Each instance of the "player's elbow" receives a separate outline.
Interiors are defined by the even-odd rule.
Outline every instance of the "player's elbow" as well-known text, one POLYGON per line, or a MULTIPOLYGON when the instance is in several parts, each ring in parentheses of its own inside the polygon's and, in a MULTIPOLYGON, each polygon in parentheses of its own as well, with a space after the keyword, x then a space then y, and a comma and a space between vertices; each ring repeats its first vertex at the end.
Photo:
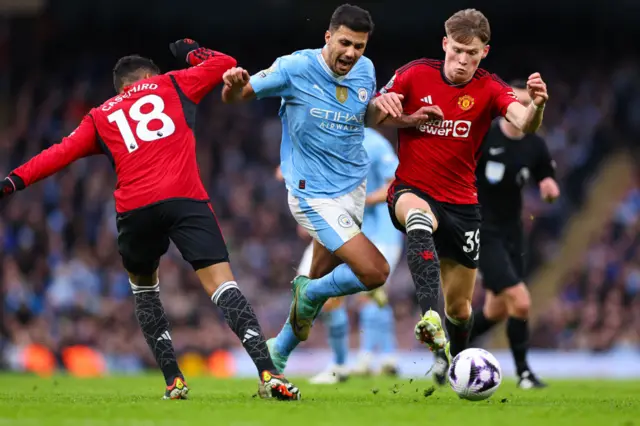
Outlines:
POLYGON ((219 52, 216 51, 213 57, 217 62, 221 68, 228 69, 235 67, 237 64, 237 60, 233 57, 229 55, 219 52))
POLYGON ((229 69, 237 66, 237 60, 234 58, 230 56, 226 56, 225 67, 227 67, 227 69, 229 69))

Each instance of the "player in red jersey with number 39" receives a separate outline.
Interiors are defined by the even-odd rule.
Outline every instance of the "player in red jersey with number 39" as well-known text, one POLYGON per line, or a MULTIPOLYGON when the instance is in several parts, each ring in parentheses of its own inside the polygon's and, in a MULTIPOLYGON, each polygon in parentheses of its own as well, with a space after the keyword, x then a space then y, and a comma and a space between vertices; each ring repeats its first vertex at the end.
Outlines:
POLYGON ((249 303, 239 289, 230 268, 227 249, 199 174, 196 158, 194 129, 197 105, 208 92, 221 83, 224 72, 236 65, 235 58, 199 46, 194 40, 184 39, 170 45, 172 54, 193 66, 186 69, 162 74, 151 60, 135 55, 121 58, 114 67, 113 78, 117 95, 88 113, 74 132, 12 172, 0 185, 0 198, 27 187, 57 172, 78 159, 97 154, 105 154, 113 164, 117 175, 117 184, 114 194, 117 212, 118 246, 124 266, 128 273, 135 302, 135 313, 144 336, 165 378, 166 384, 165 399, 185 399, 189 390, 178 366, 169 331, 169 324, 159 296, 158 268, 160 259, 173 241, 186 261, 191 264, 212 301, 222 310, 229 326, 239 338, 258 369, 265 393, 261 396, 282 399, 300 399, 299 390, 277 373, 271 360, 261 328, 249 303))
POLYGON ((478 68, 480 62, 489 52, 490 27, 487 18, 478 10, 468 9, 456 13, 445 22, 446 35, 443 39, 444 60, 422 59, 411 62, 397 71, 381 93, 396 93, 395 103, 402 106, 404 115, 396 118, 388 117, 385 124, 398 127, 399 161, 396 178, 389 191, 388 204, 394 224, 408 235, 408 260, 423 317, 416 326, 416 337, 435 351, 449 349, 440 317, 436 311, 441 277, 445 302, 445 324, 450 340, 450 356, 454 356, 466 348, 471 327, 471 303, 479 257, 479 231, 481 219, 475 184, 475 170, 482 142, 494 118, 501 116, 525 132, 535 132, 542 121, 544 106, 548 98, 546 86, 538 73, 531 74, 526 86, 533 101, 527 108, 519 103, 511 88, 495 75, 478 68), (416 127, 411 115, 432 106, 440 107, 444 119, 423 121, 416 127))

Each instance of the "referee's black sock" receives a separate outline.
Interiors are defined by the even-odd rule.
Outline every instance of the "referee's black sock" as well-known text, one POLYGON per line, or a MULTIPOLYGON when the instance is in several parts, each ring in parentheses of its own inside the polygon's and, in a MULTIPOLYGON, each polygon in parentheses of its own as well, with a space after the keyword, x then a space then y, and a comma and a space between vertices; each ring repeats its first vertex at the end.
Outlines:
POLYGON ((486 318, 486 317, 482 309, 479 309, 473 313, 473 326, 470 334, 469 341, 472 342, 492 328, 492 327, 498 323, 486 318))
POLYGON ((452 358, 469 347, 469 342, 470 332, 473 327, 474 318, 473 313, 466 321, 451 318, 447 315, 445 319, 445 328, 446 328, 450 343, 450 354, 452 358))
POLYGON ((153 354, 157 364, 164 376, 167 385, 171 385, 176 376, 184 377, 179 369, 174 349, 169 331, 169 322, 160 299, 159 292, 159 283, 152 287, 140 286, 130 283, 134 295, 135 307, 135 314, 146 341, 153 354))
POLYGON ((430 310, 437 311, 440 286, 440 265, 433 237, 433 220, 431 215, 422 209, 410 209, 407 215, 405 228, 408 237, 407 258, 409 267, 415 286, 417 299, 423 315, 430 310))
POLYGON ((509 317, 507 321, 507 335, 516 366, 517 374, 520 376, 524 371, 529 370, 529 367, 526 360, 529 342, 529 328, 527 319, 509 317))
POLYGON ((273 363, 267 346, 266 341, 257 318, 250 304, 238 287, 236 281, 229 281, 220 285, 210 299, 223 311, 226 322, 232 330, 238 337, 257 368, 259 374, 266 370, 273 372, 277 371, 273 363))

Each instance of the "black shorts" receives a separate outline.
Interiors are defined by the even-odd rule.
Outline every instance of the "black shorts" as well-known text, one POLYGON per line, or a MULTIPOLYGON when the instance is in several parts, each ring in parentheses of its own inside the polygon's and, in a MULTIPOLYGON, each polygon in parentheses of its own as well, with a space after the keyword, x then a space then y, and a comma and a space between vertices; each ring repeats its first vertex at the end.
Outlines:
POLYGON ((497 294, 523 281, 526 267, 523 232, 521 224, 512 224, 490 225, 486 224, 482 226, 481 237, 482 252, 480 258, 480 269, 483 278, 482 282, 485 289, 497 294))
POLYGON ((141 275, 151 275, 158 267, 161 256, 165 254, 172 240, 185 260, 196 270, 204 268, 220 262, 228 262, 228 251, 216 218, 210 204, 204 201, 181 199, 174 199, 117 215, 118 245, 125 269, 132 274, 141 275))
POLYGON ((448 258, 470 269, 478 268, 479 249, 480 245, 479 234, 481 219, 480 206, 476 204, 459 205, 441 202, 437 201, 427 194, 416 188, 396 181, 390 187, 387 201, 390 215, 394 226, 402 232, 406 232, 405 228, 399 223, 395 215, 395 205, 400 195, 408 192, 416 195, 428 203, 438 223, 438 227, 434 234, 434 241, 439 258, 448 258))

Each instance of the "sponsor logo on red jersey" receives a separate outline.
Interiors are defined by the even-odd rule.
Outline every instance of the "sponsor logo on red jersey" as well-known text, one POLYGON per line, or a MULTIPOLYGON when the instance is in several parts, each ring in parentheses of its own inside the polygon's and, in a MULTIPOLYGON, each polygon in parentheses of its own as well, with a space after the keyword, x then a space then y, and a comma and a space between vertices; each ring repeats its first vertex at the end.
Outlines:
POLYGON ((423 125, 419 126, 418 130, 424 133, 436 136, 440 136, 460 138, 469 138, 472 122, 467 120, 432 120, 423 125))

